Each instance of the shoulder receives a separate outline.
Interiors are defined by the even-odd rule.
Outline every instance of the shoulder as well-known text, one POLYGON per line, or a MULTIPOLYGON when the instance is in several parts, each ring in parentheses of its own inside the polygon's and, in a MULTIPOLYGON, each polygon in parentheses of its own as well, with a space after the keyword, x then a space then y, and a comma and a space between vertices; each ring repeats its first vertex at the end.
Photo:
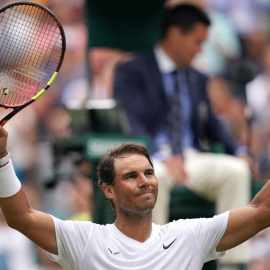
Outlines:
POLYGON ((56 232, 57 232, 65 234, 89 234, 89 233, 93 234, 107 230, 107 227, 104 225, 97 224, 90 221, 86 221, 66 220, 62 220, 52 216, 55 226, 56 232))
MULTIPOLYGON (((199 231, 203 228, 206 230, 211 230, 211 228, 216 227, 217 230, 224 230, 227 226, 228 219, 229 215, 229 211, 226 212, 218 215, 216 215, 210 218, 182 219, 177 220, 167 223, 167 224, 160 227, 161 230, 166 230, 177 231, 181 230, 182 231, 186 231, 191 230, 194 234, 194 231, 199 231)), ((157 226, 159 225, 154 225, 157 226)))
POLYGON ((187 226, 191 229, 195 236, 198 237, 204 234, 209 235, 223 235, 226 229, 228 221, 229 214, 229 210, 227 212, 217 215, 211 218, 207 218, 191 219, 185 221, 187 226))

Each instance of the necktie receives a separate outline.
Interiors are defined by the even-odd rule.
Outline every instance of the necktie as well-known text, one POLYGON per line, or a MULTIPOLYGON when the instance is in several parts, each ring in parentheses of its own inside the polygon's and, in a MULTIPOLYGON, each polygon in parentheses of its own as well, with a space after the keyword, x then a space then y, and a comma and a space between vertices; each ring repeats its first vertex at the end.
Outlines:
POLYGON ((171 106, 170 119, 171 119, 170 123, 171 137, 171 143, 172 151, 173 155, 182 154, 181 135, 181 96, 179 80, 179 74, 177 70, 172 73, 174 85, 173 98, 172 96, 171 106))

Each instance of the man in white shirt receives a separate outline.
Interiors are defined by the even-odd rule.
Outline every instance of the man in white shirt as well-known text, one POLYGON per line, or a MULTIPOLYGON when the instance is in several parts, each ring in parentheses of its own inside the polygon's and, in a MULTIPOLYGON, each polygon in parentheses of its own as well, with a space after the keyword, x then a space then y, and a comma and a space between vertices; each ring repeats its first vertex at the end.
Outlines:
POLYGON ((264 187, 252 201, 250 205, 232 210, 209 219, 180 220, 161 226, 152 223, 152 212, 157 198, 158 184, 151 159, 146 149, 138 144, 127 143, 104 155, 99 164, 98 170, 99 184, 116 214, 116 219, 114 224, 104 226, 89 222, 69 221, 62 221, 47 214, 36 210, 30 206, 19 181, 15 174, 9 154, 6 149, 7 141, 7 133, 1 125, 0 134, 0 205, 9 226, 21 232, 35 243, 50 253, 50 257, 67 269, 78 269, 82 270, 97 269, 187 269, 194 270, 202 268, 204 262, 218 258, 225 251, 236 246, 245 241, 260 231, 270 226, 270 181, 264 187))

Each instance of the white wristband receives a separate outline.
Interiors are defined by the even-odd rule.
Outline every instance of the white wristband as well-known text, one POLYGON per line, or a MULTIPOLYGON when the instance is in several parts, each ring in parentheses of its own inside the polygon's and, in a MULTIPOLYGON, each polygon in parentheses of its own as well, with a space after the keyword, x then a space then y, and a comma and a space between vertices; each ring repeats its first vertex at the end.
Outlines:
POLYGON ((1 167, 0 168, 0 198, 5 198, 10 197, 14 195, 19 191, 21 187, 21 183, 17 177, 11 160, 9 160, 9 161, 5 166, 1 167))

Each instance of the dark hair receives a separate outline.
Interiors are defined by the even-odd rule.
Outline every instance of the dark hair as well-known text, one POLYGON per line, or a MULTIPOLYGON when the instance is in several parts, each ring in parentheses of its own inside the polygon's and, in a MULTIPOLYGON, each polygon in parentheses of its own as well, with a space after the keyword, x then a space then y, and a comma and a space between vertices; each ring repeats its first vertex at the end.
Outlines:
POLYGON ((161 27, 161 38, 165 37, 169 28, 174 25, 180 27, 183 32, 187 33, 192 30, 195 24, 197 23, 201 23, 208 27, 211 23, 209 18, 205 12, 200 8, 194 5, 190 4, 179 4, 173 7, 165 9, 161 27))
MULTIPOLYGON (((110 150, 102 156, 100 160, 97 168, 98 186, 102 187, 102 184, 105 183, 109 185, 114 185, 115 176, 116 174, 114 166, 114 163, 115 159, 123 157, 130 154, 137 154, 145 156, 148 160, 151 166, 153 167, 153 163, 151 158, 146 148, 140 144, 134 143, 125 143, 112 150, 110 150)), ((109 208, 114 211, 114 206, 112 200, 108 199, 106 199, 108 203, 109 208)))

